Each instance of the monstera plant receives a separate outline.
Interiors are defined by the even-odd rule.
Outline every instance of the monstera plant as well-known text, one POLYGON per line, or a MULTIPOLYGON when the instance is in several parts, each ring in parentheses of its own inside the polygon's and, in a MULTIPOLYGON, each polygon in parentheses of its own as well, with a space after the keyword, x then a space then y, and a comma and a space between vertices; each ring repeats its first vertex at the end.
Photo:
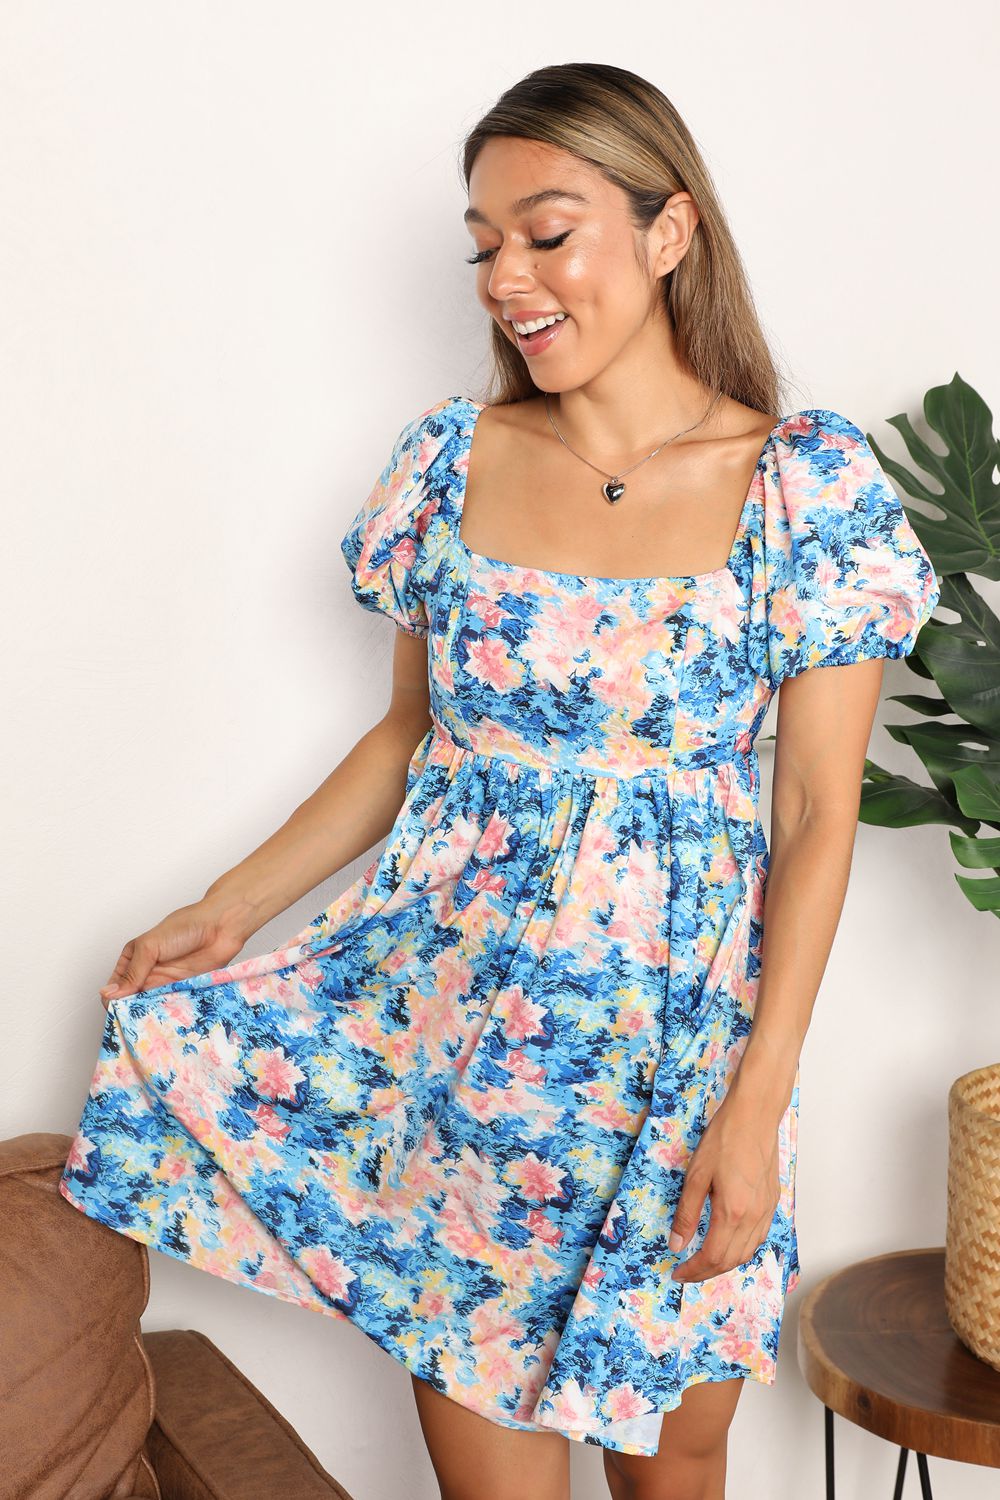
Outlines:
POLYGON ((993 581, 1000 579, 1000 487, 994 475, 1000 460, 1000 444, 992 431, 992 415, 983 398, 956 373, 950 384, 929 389, 922 404, 927 425, 940 439, 945 452, 936 452, 915 432, 906 414, 887 419, 901 434, 918 474, 880 450, 868 433, 868 442, 897 489, 940 512, 932 517, 903 501, 904 508, 937 572, 942 592, 936 615, 923 626, 905 665, 927 683, 929 691, 889 697, 919 716, 915 722, 885 726, 891 737, 911 748, 923 763, 930 785, 887 771, 866 759, 859 817, 866 823, 898 828, 930 823, 949 825, 952 854, 963 869, 993 872, 990 876, 954 874, 960 887, 976 909, 1000 916, 1000 620, 970 582, 970 573, 993 581), (957 619, 938 620, 940 611, 953 612, 957 619))
MULTIPOLYGON (((866 759, 860 811, 861 821, 894 828, 930 823, 947 824, 953 854, 960 867, 980 874, 954 876, 974 908, 1000 916, 1000 620, 970 581, 970 573, 992 581, 1000 580, 1000 487, 996 479, 1000 450, 986 402, 956 373, 950 384, 929 389, 923 403, 927 425, 940 439, 944 453, 935 451, 915 433, 905 414, 887 419, 901 434, 918 474, 879 450, 868 435, 875 455, 898 489, 938 512, 932 516, 902 503, 938 574, 942 594, 935 615, 922 626, 906 666, 925 681, 927 691, 892 698, 917 716, 913 722, 887 726, 887 733, 916 752, 926 771, 930 785, 889 772, 866 759)), ((993 1062, 954 1079, 948 1094, 947 1225, 944 1264, 944 1301, 952 1329, 973 1353, 1000 1371, 1000 1062, 993 1062)))

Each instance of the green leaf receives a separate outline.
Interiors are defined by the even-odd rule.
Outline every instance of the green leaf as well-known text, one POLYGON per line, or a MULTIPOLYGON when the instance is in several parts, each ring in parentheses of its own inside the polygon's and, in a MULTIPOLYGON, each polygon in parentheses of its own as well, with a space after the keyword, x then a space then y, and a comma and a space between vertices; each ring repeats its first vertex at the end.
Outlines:
POLYGON ((978 825, 937 791, 919 784, 906 777, 888 772, 866 758, 861 789, 859 816, 861 822, 884 827, 904 827, 928 824, 944 824, 958 827, 970 834, 975 833, 978 825))
POLYGON ((887 733, 899 742, 909 745, 919 756, 938 790, 957 806, 957 798, 952 784, 954 775, 966 766, 977 765, 992 769, 994 775, 1000 775, 1000 738, 985 735, 966 724, 926 724, 886 725, 887 733))
POLYGON ((1000 777, 987 766, 976 765, 967 767, 955 774, 953 781, 960 808, 967 816, 1000 827, 1000 777))
POLYGON ((979 879, 962 876, 956 873, 955 879, 974 907, 981 911, 991 911, 1000 918, 1000 877, 987 879, 979 879))
POLYGON ((898 694, 896 695, 886 695, 886 701, 895 701, 914 712, 934 716, 939 716, 954 712, 950 705, 942 698, 908 694, 898 694))
POLYGON ((920 653, 920 642, 928 626, 926 622, 918 634, 914 648, 910 655, 905 658, 906 665, 915 675, 928 680, 932 680, 932 672, 922 659, 920 653))
POLYGON ((992 432, 992 413, 979 393, 956 373, 949 384, 928 389, 923 402, 924 418, 946 448, 943 456, 916 434, 906 413, 887 419, 901 434, 911 457, 937 485, 936 489, 879 449, 869 433, 868 440, 884 471, 913 498, 932 507, 937 514, 929 515, 904 504, 905 510, 939 575, 973 572, 994 580, 1000 579, 1000 487, 993 475, 1000 459, 1000 447, 992 432))
POLYGON ((974 726, 1000 736, 1000 621, 963 574, 941 579, 940 607, 955 611, 960 617, 957 622, 941 623, 932 618, 919 632, 921 654, 943 695, 955 712, 974 726))
POLYGON ((968 837, 955 832, 949 832, 949 840, 957 862, 967 868, 993 868, 1000 874, 1000 837, 990 837, 986 838, 968 837))

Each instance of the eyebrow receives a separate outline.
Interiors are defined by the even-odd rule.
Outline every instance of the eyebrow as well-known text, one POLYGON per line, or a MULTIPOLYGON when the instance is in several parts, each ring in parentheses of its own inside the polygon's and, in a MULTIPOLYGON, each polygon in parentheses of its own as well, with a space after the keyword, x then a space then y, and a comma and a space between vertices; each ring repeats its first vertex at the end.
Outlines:
MULTIPOLYGON (((515 217, 523 215, 541 203, 557 199, 562 199, 582 204, 590 202, 585 196, 575 191, 555 188, 547 188, 515 200, 510 206, 510 211, 515 217)), ((464 222, 488 225, 490 221, 476 207, 470 206, 463 215, 464 222)))

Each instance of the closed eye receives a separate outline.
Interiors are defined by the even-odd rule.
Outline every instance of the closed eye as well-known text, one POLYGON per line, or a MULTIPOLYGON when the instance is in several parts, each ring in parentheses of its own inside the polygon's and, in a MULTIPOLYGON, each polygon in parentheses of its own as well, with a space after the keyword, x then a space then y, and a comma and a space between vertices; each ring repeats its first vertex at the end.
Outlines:
MULTIPOLYGON (((561 234, 549 239, 530 241, 531 248, 550 249, 556 248, 561 245, 572 231, 566 231, 561 234)), ((486 249, 466 258, 467 263, 474 264, 484 262, 496 252, 492 249, 486 249)))

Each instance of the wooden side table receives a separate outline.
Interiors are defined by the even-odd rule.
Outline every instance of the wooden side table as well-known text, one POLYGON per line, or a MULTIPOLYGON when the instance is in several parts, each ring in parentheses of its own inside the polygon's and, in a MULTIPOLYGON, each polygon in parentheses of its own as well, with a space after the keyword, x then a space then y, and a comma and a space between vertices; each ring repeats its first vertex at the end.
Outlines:
POLYGON ((827 1277, 806 1296, 800 1309, 797 1352, 799 1366, 811 1390, 825 1405, 826 1500, 834 1500, 833 1416, 835 1412, 901 1448, 892 1500, 900 1500, 909 1450, 916 1452, 922 1500, 932 1500, 927 1455, 1000 1468, 1000 1372, 972 1353, 950 1327, 944 1301, 944 1246, 900 1251, 863 1260, 827 1277))

